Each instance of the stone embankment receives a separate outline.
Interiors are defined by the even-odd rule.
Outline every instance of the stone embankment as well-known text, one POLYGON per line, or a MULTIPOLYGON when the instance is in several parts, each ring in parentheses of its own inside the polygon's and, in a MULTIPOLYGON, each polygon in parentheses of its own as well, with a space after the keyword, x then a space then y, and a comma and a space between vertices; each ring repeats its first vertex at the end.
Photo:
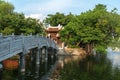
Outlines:
POLYGON ((58 53, 58 55, 72 55, 70 56, 74 55, 72 56, 78 56, 87 55, 85 51, 83 49, 79 48, 69 48, 65 47, 64 49, 60 49, 58 53))
POLYGON ((75 56, 86 56, 87 55, 85 51, 83 49, 79 48, 69 48, 65 47, 65 51, 67 55, 68 54, 75 56))

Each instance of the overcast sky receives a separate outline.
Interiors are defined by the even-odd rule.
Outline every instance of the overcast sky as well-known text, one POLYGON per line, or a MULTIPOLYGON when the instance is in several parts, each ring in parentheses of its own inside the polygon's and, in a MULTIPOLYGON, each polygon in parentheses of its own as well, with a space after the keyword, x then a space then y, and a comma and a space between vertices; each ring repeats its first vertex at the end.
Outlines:
POLYGON ((5 0, 13 4, 15 8, 16 13, 17 12, 23 13, 26 15, 24 16, 29 16, 35 18, 39 18, 37 19, 43 20, 47 15, 48 14, 56 14, 54 13, 58 12, 66 14, 70 14, 68 13, 71 12, 74 14, 81 14, 79 13, 84 12, 90 9, 92 9, 96 6, 95 5, 100 3, 101 4, 105 4, 107 7, 108 11, 109 11, 114 8, 117 8, 118 9, 118 13, 120 13, 120 0, 5 0))

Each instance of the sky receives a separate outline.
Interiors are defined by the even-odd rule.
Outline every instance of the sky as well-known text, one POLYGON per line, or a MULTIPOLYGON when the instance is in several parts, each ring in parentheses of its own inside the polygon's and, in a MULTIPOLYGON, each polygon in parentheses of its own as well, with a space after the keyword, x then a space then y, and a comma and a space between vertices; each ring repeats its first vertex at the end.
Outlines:
POLYGON ((69 14, 71 12, 73 14, 77 15, 81 13, 82 12, 84 12, 89 10, 95 8, 95 5, 99 4, 103 4, 107 6, 108 11, 110 11, 114 8, 116 8, 119 10, 116 12, 120 13, 120 0, 4 0, 13 4, 15 8, 15 11, 20 13, 24 13, 26 17, 30 17, 40 19, 41 21, 46 18, 47 15, 50 14, 56 14, 54 13, 58 12, 66 14, 69 14))

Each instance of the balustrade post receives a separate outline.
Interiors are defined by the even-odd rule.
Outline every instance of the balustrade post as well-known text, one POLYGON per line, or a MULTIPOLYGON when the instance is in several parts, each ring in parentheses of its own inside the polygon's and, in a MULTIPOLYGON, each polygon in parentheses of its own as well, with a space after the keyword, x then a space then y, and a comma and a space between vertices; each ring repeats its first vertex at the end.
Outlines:
POLYGON ((4 34, 0 33, 0 37, 2 37, 2 35, 4 34))
POLYGON ((14 34, 13 32, 11 36, 12 38, 13 40, 14 38, 14 34))
POLYGON ((30 36, 32 36, 32 33, 30 33, 30 36))
POLYGON ((21 33, 21 37, 23 37, 23 35, 25 34, 21 33))
POLYGON ((19 54, 20 56, 20 72, 25 72, 25 57, 23 52, 19 54))
POLYGON ((14 36, 14 33, 12 33, 12 36, 14 36))

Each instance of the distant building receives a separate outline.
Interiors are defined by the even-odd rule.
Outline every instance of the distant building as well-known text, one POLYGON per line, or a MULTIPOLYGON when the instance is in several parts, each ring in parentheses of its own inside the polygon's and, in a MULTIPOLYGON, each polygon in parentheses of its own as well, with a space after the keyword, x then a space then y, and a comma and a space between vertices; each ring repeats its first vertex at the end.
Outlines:
POLYGON ((64 29, 63 28, 60 24, 58 26, 54 26, 48 25, 45 29, 45 30, 47 34, 46 36, 49 38, 53 39, 59 46, 59 48, 63 48, 63 46, 64 48, 63 43, 60 39, 60 35, 59 34, 60 30, 64 29))

